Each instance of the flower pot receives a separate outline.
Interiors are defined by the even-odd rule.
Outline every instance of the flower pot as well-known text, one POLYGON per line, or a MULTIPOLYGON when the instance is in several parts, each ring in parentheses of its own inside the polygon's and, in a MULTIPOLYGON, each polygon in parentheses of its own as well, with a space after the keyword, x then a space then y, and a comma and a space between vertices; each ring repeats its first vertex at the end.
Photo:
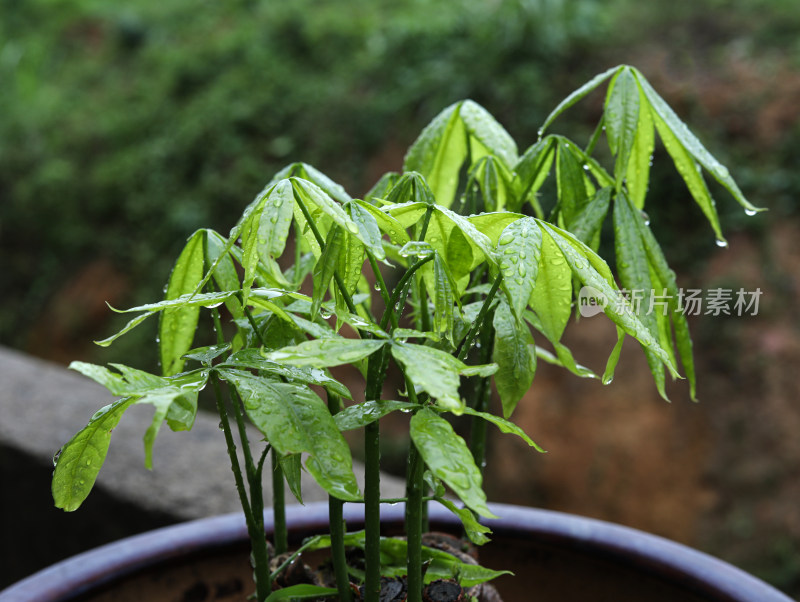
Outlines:
MULTIPOLYGON (((495 582, 506 602, 592 600, 627 601, 694 601, 791 602, 787 596, 731 565, 671 541, 625 527, 561 513, 496 504, 491 509, 501 518, 490 523, 494 533, 491 543, 480 549, 481 563, 491 568, 514 570, 516 577, 501 577, 495 582)), ((243 516, 235 514, 184 523, 139 535, 86 552, 50 567, 0 592, 0 602, 60 602, 69 600, 126 602, 135 600, 196 602, 245 600, 253 589, 248 558, 249 545, 243 516)), ((295 544, 307 536, 327 531, 327 503, 288 507, 287 518, 291 539, 295 544)), ((431 529, 459 532, 458 520, 440 506, 430 506, 431 529)), ((386 534, 402 532, 403 506, 395 505, 383 509, 383 523, 386 534)), ((360 528, 364 522, 361 505, 346 505, 345 514, 350 529, 360 528)), ((267 531, 272 531, 271 515, 267 513, 267 531)))

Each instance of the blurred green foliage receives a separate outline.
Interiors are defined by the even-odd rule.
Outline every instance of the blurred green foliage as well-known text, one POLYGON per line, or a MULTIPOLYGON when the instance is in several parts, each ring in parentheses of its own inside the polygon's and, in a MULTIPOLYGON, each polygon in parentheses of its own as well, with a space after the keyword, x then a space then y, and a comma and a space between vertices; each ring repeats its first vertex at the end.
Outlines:
MULTIPOLYGON (((120 4, 89 0, 0 0, 0 239, 2 247, 0 342, 28 347, 27 332, 57 289, 100 253, 134 284, 126 303, 149 297, 166 281, 174 255, 197 226, 211 223, 223 231, 279 167, 299 159, 317 165, 354 190, 367 190, 378 171, 369 162, 391 140, 403 149, 429 119, 448 103, 468 96, 487 106, 513 130, 533 139, 544 112, 581 77, 564 73, 563 64, 604 31, 600 7, 590 0, 533 2, 522 0, 443 2, 432 0, 377 1, 214 2, 135 0, 120 4)), ((401 157, 388 157, 398 168, 401 157)))

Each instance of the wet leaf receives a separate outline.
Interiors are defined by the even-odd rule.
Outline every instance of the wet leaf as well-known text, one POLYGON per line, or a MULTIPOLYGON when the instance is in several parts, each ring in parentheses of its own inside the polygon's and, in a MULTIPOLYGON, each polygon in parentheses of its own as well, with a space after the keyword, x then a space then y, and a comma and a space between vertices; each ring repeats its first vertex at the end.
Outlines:
POLYGON ((495 310, 493 324, 495 333, 492 359, 499 367, 494 376, 495 384, 502 403, 504 417, 509 417, 518 403, 531 386, 536 371, 536 360, 534 340, 528 328, 524 323, 519 324, 506 303, 501 302, 495 310))
POLYGON ((639 89, 632 71, 627 67, 622 67, 610 84, 605 107, 605 120, 606 132, 612 153, 616 156, 615 177, 617 184, 619 190, 627 174, 629 162, 635 141, 639 119, 639 89))
POLYGON ((532 294, 538 276, 540 259, 542 255, 542 233, 535 220, 529 217, 524 217, 508 225, 503 231, 498 240, 496 254, 497 262, 503 276, 502 285, 514 315, 521 320, 522 313, 527 305, 532 294))
POLYGON ((495 518, 486 504, 486 497, 482 488, 482 477, 480 471, 474 462, 471 452, 462 438, 456 434, 450 424, 431 410, 424 409, 417 412, 411 419, 410 431, 412 440, 432 474, 446 483, 469 508, 484 517, 495 518))
POLYGON ((540 136, 557 117, 567 109, 574 105, 598 87, 606 80, 619 71, 622 67, 614 67, 604 72, 597 75, 588 82, 573 92, 563 100, 559 104, 546 119, 543 125, 540 129, 540 136))
POLYGON ((111 432, 117 425, 122 415, 134 402, 134 398, 123 398, 99 410, 90 420, 87 425, 76 434, 61 449, 54 471, 52 483, 52 493, 56 507, 69 511, 75 511, 86 498, 91 490, 108 452, 111 432))
MULTIPOLYGON (((169 308, 161 313, 158 331, 160 360, 162 373, 166 376, 178 373, 182 370, 185 362, 182 356, 192 347, 199 318, 200 309, 198 305, 169 308)), ((201 230, 195 233, 188 241, 181 253, 171 273, 165 293, 165 300, 175 299, 183 295, 192 294, 204 276, 205 246, 206 232, 201 230)))
POLYGON ((222 377, 235 387, 241 398, 248 416, 276 451, 282 455, 309 453, 306 468, 322 488, 338 499, 353 501, 359 500, 361 495, 353 473, 350 451, 325 403, 307 387, 292 384, 271 381, 248 373, 225 369, 219 371, 222 377))
POLYGON ((334 417, 335 422, 341 431, 351 430, 363 427, 395 411, 399 411, 408 412, 419 407, 418 405, 409 402, 389 400, 372 400, 350 406, 337 413, 334 417))
POLYGON ((286 347, 265 354, 265 359, 270 361, 288 364, 294 366, 305 366, 321 368, 353 363, 370 355, 382 347, 388 341, 371 339, 328 338, 319 340, 309 340, 295 346, 286 347))

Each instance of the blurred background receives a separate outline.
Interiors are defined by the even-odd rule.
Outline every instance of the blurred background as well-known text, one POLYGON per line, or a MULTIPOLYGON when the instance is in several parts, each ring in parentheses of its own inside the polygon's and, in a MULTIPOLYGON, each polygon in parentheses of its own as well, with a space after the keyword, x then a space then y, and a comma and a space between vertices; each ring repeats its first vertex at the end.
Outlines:
MULTIPOLYGON (((142 368, 154 368, 154 325, 140 327, 105 351, 91 344, 121 326, 105 302, 122 308, 157 298, 184 241, 201 225, 227 232, 245 206, 281 166, 300 160, 311 163, 359 197, 386 171, 400 169, 405 150, 428 121, 450 102, 469 97, 486 107, 511 133, 522 151, 534 142, 543 119, 564 96, 600 71, 619 63, 636 65, 731 172, 750 201, 770 211, 750 218, 721 190, 713 189, 730 248, 720 249, 665 153, 656 152, 647 210, 682 288, 763 290, 757 316, 696 316, 692 321, 699 378, 697 405, 690 402, 685 382, 669 388, 672 405, 659 400, 640 349, 627 345, 614 383, 606 387, 542 365, 528 399, 521 403, 514 418, 550 453, 536 456, 506 440, 492 441, 489 499, 563 510, 619 522, 681 541, 736 564, 794 596, 800 595, 800 390, 796 373, 800 358, 800 7, 796 0, 673 0, 669 3, 584 0, 355 0, 278 2, 170 0, 0 0, 0 343, 61 364, 77 359, 105 363, 140 353, 142 368)), ((600 370, 614 341, 606 323, 586 319, 568 332, 567 341, 581 363, 600 370)), ((601 111, 602 96, 594 95, 559 119, 553 129, 587 139, 601 111)), ((387 468, 404 459, 403 443, 388 436, 385 453, 387 468)))

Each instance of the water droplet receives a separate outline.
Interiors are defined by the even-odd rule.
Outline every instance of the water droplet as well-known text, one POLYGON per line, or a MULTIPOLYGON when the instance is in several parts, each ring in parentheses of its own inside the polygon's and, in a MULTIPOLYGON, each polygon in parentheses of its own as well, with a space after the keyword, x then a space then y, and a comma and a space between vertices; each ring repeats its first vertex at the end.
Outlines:
POLYGON ((56 465, 61 454, 63 450, 64 449, 60 449, 54 454, 53 459, 53 463, 54 467, 56 465))
POLYGON ((728 242, 722 239, 718 239, 715 241, 717 246, 721 248, 727 248, 728 246, 728 242))
POLYGON ((272 215, 270 219, 271 223, 276 224, 278 220, 278 216, 276 215, 272 215))
POLYGON ((353 222, 347 222, 347 228, 351 233, 356 234, 359 232, 357 225, 353 222))
POLYGON ((222 421, 221 420, 218 424, 219 431, 220 430, 224 430, 224 426, 222 421))
POLYGON ((613 379, 613 375, 605 375, 602 380, 602 381, 604 385, 608 385, 612 383, 613 379))
POLYGON ((374 290, 380 292, 381 290, 381 286, 379 282, 376 282, 374 286, 374 290))
POLYGON ((641 216, 645 224, 645 225, 649 226, 650 222, 650 220, 649 216, 645 211, 641 211, 641 216))
POLYGON ((525 268, 524 264, 520 263, 520 264, 518 267, 518 271, 520 276, 525 276, 527 272, 526 268, 525 268))
POLYGON ((502 235, 498 241, 499 245, 504 245, 508 244, 512 242, 514 238, 513 234, 507 232, 502 235))
POLYGON ((745 214, 748 216, 754 216, 758 213, 756 210, 750 209, 745 209, 745 214))

